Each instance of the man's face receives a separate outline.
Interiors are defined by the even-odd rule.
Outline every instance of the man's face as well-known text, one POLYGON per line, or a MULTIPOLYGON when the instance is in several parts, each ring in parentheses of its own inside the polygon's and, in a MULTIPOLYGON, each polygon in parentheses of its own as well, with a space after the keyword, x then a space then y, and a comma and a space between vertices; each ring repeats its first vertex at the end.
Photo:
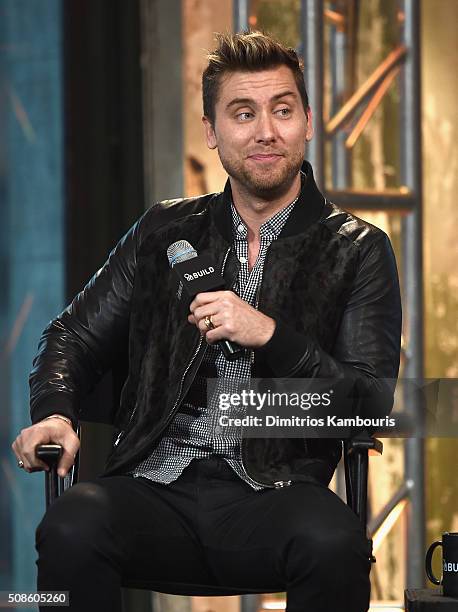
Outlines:
POLYGON ((305 142, 311 139, 313 132, 310 110, 306 115, 292 72, 286 65, 256 72, 237 71, 224 76, 220 84, 218 100, 215 109, 215 123, 213 128, 207 118, 203 117, 208 147, 217 148, 222 165, 237 187, 253 195, 267 199, 287 191, 296 177, 304 160, 305 142))

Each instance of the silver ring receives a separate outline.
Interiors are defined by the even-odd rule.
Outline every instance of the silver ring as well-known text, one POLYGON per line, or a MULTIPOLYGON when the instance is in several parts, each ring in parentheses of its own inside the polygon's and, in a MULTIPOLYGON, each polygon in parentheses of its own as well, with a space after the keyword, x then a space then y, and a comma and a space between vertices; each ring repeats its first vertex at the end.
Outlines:
POLYGON ((22 460, 18 460, 18 466, 19 468, 23 468, 24 466, 24 462, 22 460))

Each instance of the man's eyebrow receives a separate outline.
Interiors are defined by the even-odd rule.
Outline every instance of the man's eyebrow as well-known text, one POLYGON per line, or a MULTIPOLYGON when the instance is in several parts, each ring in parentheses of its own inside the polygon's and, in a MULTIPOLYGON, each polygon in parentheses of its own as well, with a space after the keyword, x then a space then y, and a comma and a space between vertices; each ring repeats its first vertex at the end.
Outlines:
MULTIPOLYGON (((226 105, 226 110, 233 106, 238 105, 248 104, 257 105, 254 99, 246 97, 242 98, 235 98, 226 105)), ((293 91, 288 90, 275 95, 271 99, 271 101, 275 101, 284 97, 288 96, 292 96, 297 97, 297 94, 293 91)))

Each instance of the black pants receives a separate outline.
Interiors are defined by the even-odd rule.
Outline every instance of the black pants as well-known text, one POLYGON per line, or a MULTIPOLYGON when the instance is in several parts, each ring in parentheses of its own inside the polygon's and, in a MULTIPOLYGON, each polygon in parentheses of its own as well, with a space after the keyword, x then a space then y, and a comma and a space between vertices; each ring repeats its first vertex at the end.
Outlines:
POLYGON ((193 460, 175 483, 164 485, 126 475, 103 477, 76 484, 55 501, 45 514, 36 531, 38 590, 68 590, 70 594, 70 609, 80 611, 121 611, 120 588, 124 579, 153 580, 164 587, 155 590, 168 592, 167 584, 176 583, 223 586, 264 592, 287 591, 287 612, 366 612, 369 606, 370 588, 369 576, 370 566, 368 542, 356 516, 342 500, 325 486, 299 482, 286 488, 255 491, 240 479, 220 457, 193 460))

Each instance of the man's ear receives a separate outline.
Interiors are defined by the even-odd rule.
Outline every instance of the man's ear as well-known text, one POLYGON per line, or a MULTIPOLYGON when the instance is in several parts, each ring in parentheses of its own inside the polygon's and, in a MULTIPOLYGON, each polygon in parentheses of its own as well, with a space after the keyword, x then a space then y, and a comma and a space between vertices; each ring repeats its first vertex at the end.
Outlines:
POLYGON ((217 148, 217 144, 215 132, 213 127, 209 119, 205 116, 203 116, 202 119, 204 126, 206 138, 208 148, 213 149, 217 148))
POLYGON ((307 125, 306 130, 306 141, 309 142, 312 138, 314 133, 312 115, 312 111, 309 105, 306 114, 307 125))

